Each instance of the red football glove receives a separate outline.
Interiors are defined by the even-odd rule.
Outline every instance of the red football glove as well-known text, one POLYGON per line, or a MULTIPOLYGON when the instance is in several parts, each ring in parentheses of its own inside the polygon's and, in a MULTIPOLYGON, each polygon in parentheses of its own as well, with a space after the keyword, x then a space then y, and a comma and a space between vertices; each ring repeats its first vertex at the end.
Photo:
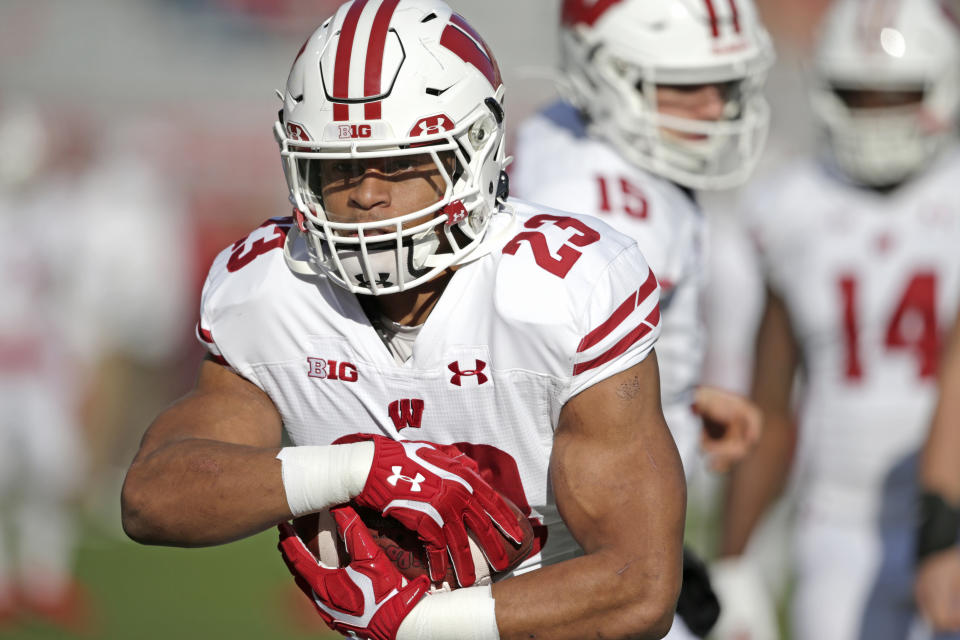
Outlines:
POLYGON ((430 584, 426 576, 421 576, 409 582, 402 576, 382 549, 373 541, 364 524, 353 509, 347 506, 332 509, 338 529, 345 542, 350 561, 346 568, 329 568, 319 563, 297 535, 290 523, 281 523, 279 549, 299 588, 308 596, 327 625, 337 633, 373 640, 393 640, 402 621, 429 590, 430 584))
POLYGON ((519 545, 523 534, 514 514, 501 495, 480 476, 475 462, 451 445, 442 445, 421 441, 398 441, 372 434, 354 434, 339 439, 333 444, 369 440, 375 443, 373 464, 362 492, 354 499, 357 504, 376 509, 383 515, 393 517, 410 530, 416 531, 426 550, 431 579, 436 582, 442 581, 450 560, 460 586, 471 586, 477 580, 466 529, 468 527, 494 571, 503 571, 510 565, 502 544, 501 534, 519 545))

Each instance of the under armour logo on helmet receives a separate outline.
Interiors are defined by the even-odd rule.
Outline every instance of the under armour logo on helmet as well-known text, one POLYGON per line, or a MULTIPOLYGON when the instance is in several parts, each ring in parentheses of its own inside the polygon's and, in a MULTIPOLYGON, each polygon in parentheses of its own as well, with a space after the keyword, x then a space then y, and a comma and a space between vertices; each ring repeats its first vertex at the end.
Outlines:
MULTIPOLYGON (((389 273, 385 272, 379 272, 376 282, 380 287, 385 287, 392 286, 393 283, 388 280, 389 273)), ((359 286, 370 288, 370 281, 366 279, 365 274, 358 274, 355 276, 358 281, 359 286)))
POLYGON ((402 466, 392 466, 391 469, 394 474, 387 478, 387 482, 391 484, 391 486, 397 486, 398 482, 402 480, 411 483, 410 492, 421 492, 421 485, 426 479, 423 475, 418 472, 414 478, 404 475, 402 475, 402 466))
POLYGON ((453 122, 448 116, 441 114, 429 116, 418 121, 411 130, 409 136, 414 137, 436 135, 454 128, 453 122))
POLYGON ((458 361, 448 364, 448 369, 455 374, 451 378, 450 382, 457 386, 461 386, 461 378, 465 376, 476 376, 478 386, 485 383, 490 379, 483 372, 487 365, 483 360, 475 359, 475 368, 471 370, 461 370, 458 361))

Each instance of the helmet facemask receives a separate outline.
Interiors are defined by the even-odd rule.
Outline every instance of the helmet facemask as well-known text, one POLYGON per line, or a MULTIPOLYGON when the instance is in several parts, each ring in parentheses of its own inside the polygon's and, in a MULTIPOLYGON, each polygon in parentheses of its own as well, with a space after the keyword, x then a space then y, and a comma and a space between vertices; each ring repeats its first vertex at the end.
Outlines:
POLYGON ((504 150, 501 107, 484 103, 457 126, 449 130, 392 140, 388 146, 381 141, 309 142, 289 138, 279 122, 275 125, 291 196, 307 238, 311 259, 334 283, 358 294, 384 295, 409 289, 432 279, 451 266, 468 260, 479 246, 493 210, 504 150), (430 175, 438 189, 437 200, 421 208, 383 220, 347 222, 325 206, 322 190, 325 177, 342 182, 345 189, 371 168, 386 180, 428 179, 430 175))

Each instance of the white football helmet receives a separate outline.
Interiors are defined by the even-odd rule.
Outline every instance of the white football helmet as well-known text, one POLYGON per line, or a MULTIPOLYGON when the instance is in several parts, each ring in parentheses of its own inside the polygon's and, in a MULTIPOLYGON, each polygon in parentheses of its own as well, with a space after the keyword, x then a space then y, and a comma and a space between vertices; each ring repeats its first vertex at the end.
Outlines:
POLYGON ((343 5, 305 42, 290 71, 278 122, 274 125, 292 202, 301 232, 306 233, 312 267, 353 293, 384 295, 408 289, 431 279, 451 265, 475 259, 485 253, 483 241, 490 217, 505 194, 503 85, 497 63, 482 39, 470 25, 440 0, 354 0, 343 5), (330 160, 365 162, 372 158, 384 159, 384 167, 402 167, 421 160, 436 166, 446 190, 436 204, 383 221, 349 223, 332 221, 325 210, 318 182, 321 166, 331 167, 330 160), (410 224, 427 216, 428 221, 410 224))
POLYGON ((718 189, 736 186, 748 178, 761 154, 769 125, 769 109, 761 88, 774 57, 769 37, 761 23, 751 0, 564 0, 561 35, 564 70, 568 84, 568 99, 586 115, 590 132, 612 143, 629 162, 690 188, 718 189), (717 122, 663 115, 657 111, 657 88, 659 84, 680 85, 726 84, 724 117, 717 122), (696 140, 669 134, 672 130, 696 135, 696 140))
POLYGON ((852 180, 870 186, 892 186, 901 182, 930 162, 951 138, 960 106, 960 40, 955 22, 946 6, 934 0, 840 0, 832 6, 821 27, 815 59, 816 86, 812 98, 814 112, 826 135, 828 149, 839 168, 852 180), (922 97, 917 103, 898 107, 851 108, 837 93, 850 90, 915 92, 922 97))

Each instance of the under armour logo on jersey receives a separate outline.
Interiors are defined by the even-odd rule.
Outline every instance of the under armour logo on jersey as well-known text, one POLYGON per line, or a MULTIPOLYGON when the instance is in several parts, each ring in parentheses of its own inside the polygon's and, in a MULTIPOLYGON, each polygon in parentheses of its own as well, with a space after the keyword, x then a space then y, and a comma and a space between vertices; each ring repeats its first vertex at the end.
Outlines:
POLYGON ((407 398, 393 401, 388 407, 389 416, 393 422, 397 432, 406 427, 420 428, 424 405, 424 400, 417 398, 407 398))
POLYGON ((448 369, 455 374, 451 378, 450 382, 457 386, 461 386, 461 378, 476 376, 478 386, 488 382, 489 378, 483 372, 487 365, 483 360, 476 359, 474 369, 468 370, 462 370, 459 365, 458 361, 448 364, 448 369))
POLYGON ((397 486, 398 482, 402 480, 411 483, 410 492, 421 492, 421 487, 420 486, 426 479, 419 471, 413 479, 408 476, 402 475, 402 466, 392 466, 393 475, 392 475, 387 478, 387 482, 393 486, 397 486))
MULTIPOLYGON (((381 287, 386 287, 391 286, 394 284, 388 280, 389 272, 378 272, 376 282, 381 287)), ((358 274, 355 276, 358 281, 359 286, 369 288, 370 282, 365 276, 364 274, 358 274)))

